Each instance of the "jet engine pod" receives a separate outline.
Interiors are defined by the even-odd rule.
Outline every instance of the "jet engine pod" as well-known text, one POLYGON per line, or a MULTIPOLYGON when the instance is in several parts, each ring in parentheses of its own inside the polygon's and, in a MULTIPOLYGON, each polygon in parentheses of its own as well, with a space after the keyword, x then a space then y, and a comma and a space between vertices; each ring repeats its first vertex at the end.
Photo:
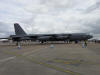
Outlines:
POLYGON ((41 41, 43 41, 48 40, 52 37, 50 36, 42 36, 37 39, 41 41))
POLYGON ((67 39, 69 37, 67 36, 58 36, 55 38, 60 39, 67 39))

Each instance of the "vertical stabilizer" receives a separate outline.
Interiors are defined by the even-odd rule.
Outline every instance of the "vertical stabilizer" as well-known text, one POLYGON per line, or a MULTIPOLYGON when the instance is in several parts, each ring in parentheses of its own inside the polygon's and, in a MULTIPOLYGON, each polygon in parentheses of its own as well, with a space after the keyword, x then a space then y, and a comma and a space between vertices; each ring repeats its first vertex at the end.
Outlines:
POLYGON ((26 35, 25 31, 24 31, 18 23, 15 23, 14 26, 15 30, 15 34, 18 35, 26 35))

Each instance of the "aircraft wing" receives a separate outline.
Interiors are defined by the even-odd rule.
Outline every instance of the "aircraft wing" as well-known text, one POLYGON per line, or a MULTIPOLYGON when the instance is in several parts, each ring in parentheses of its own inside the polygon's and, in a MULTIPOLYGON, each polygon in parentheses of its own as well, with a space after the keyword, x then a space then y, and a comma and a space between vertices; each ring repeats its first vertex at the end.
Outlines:
POLYGON ((66 40, 70 38, 71 34, 36 34, 34 35, 29 35, 25 36, 31 38, 29 39, 38 40, 62 40, 60 39, 66 40))
POLYGON ((0 38, 1 39, 10 39, 8 38, 0 38))

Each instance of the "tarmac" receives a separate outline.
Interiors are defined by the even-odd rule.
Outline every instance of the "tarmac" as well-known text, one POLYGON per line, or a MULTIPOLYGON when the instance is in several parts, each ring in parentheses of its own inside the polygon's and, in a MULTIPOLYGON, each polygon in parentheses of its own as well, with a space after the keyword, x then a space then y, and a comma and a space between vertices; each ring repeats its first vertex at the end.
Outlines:
POLYGON ((91 43, 90 42, 86 48, 82 48, 82 45, 80 44, 72 44, 58 43, 60 44, 52 43, 54 44, 48 43, 50 44, 38 44, 24 45, 19 48, 17 46, 5 44, 0 44, 0 75, 100 75, 100 44, 91 43))

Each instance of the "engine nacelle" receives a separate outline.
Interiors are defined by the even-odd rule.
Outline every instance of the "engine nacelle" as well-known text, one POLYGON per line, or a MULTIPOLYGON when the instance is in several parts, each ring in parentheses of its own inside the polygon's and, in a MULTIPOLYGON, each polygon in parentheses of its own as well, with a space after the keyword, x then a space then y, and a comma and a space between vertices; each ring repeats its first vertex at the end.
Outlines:
POLYGON ((43 41, 49 40, 51 37, 52 36, 42 36, 38 38, 38 40, 43 41))
POLYGON ((67 36, 58 36, 55 38, 60 39, 67 39, 69 37, 67 36))

